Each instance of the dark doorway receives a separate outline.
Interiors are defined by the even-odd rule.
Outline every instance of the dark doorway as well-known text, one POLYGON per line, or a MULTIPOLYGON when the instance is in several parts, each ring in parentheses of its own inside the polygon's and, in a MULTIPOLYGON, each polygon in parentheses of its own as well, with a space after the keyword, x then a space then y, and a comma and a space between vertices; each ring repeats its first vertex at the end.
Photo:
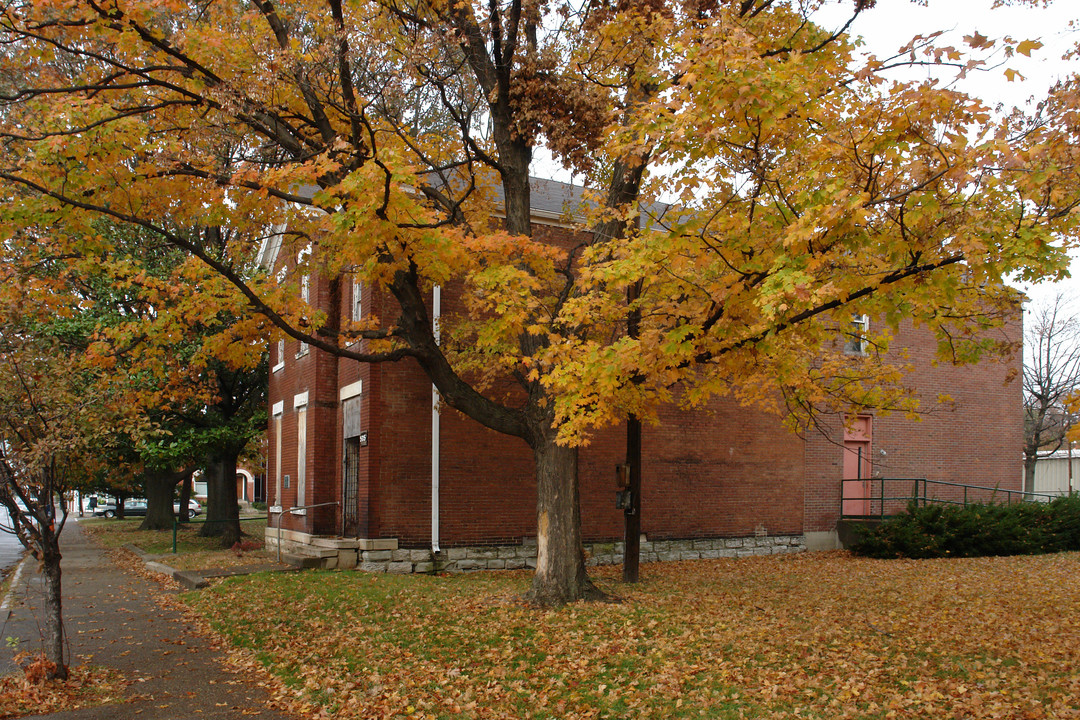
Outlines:
POLYGON ((344 459, 342 513, 343 522, 342 537, 360 537, 359 484, 360 458, 360 437, 349 437, 344 440, 344 459))

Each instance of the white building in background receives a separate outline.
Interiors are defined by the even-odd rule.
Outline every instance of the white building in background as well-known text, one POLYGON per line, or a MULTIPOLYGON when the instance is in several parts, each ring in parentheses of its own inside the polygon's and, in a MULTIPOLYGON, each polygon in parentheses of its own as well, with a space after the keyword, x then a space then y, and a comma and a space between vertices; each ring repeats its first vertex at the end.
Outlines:
POLYGON ((1080 448, 1058 450, 1053 453, 1040 457, 1036 465, 1034 492, 1058 495, 1064 495, 1073 492, 1080 492, 1080 448))
MULTIPOLYGON (((260 488, 253 473, 246 469, 238 467, 236 476, 237 484, 237 499, 243 503, 249 503, 263 499, 260 495, 260 488)), ((201 501, 205 502, 208 496, 208 490, 207 483, 201 471, 197 471, 193 477, 193 495, 201 501)))

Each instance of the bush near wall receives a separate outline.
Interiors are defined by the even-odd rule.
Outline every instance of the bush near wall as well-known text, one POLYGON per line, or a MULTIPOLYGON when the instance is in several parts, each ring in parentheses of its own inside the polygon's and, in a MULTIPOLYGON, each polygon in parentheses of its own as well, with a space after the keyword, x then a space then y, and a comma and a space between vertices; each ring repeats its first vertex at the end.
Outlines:
POLYGON ((1049 503, 1027 502, 1009 505, 978 504, 965 506, 945 505, 909 506, 905 513, 892 518, 873 528, 861 529, 860 538, 851 549, 857 555, 879 558, 908 557, 913 558, 968 557, 1038 554, 1080 549, 1080 495, 1073 494, 1055 499, 1049 503))

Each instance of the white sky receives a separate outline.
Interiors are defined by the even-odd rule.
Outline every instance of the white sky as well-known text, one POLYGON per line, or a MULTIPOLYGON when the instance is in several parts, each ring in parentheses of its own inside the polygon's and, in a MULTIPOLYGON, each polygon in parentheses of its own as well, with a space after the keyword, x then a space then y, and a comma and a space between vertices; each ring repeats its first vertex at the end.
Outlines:
MULTIPOLYGON (((858 18, 849 31, 865 40, 864 50, 881 58, 893 55, 916 35, 925 35, 938 30, 947 31, 936 43, 967 49, 963 36, 978 33, 992 39, 1038 40, 1044 45, 1027 57, 1018 54, 1006 59, 1000 41, 992 52, 988 69, 971 73, 957 82, 957 88, 981 97, 989 106, 1022 106, 1045 93, 1054 82, 1080 69, 1080 58, 1066 61, 1062 56, 1080 41, 1080 0, 1050 0, 1049 7, 1017 6, 1018 0, 1005 0, 1013 5, 993 8, 994 0, 922 0, 878 0, 875 7, 858 18), (1023 77, 1010 82, 1005 77, 1005 68, 1016 70, 1023 77)), ((1080 299, 1080 251, 1076 251, 1072 265, 1072 277, 1062 282, 1022 286, 1035 303, 1043 302, 1062 292, 1080 299)), ((825 27, 839 27, 850 15, 854 0, 825 0, 826 5, 816 18, 825 27)), ((572 178, 541 148, 537 153, 535 173, 570 182, 572 178)), ((929 70, 907 70, 906 79, 926 77, 929 70)), ((938 75, 943 80, 954 81, 952 76, 938 75)))
MULTIPOLYGON (((1080 3, 1075 0, 1053 0, 1049 7, 1012 6, 993 8, 993 0, 929 0, 924 7, 910 0, 878 0, 876 7, 861 16, 852 26, 851 33, 865 38, 865 50, 884 57, 892 54, 915 36, 937 30, 949 30, 937 43, 966 49, 963 37, 977 32, 990 38, 1010 37, 1015 41, 1038 40, 1045 46, 1033 52, 1030 58, 1017 55, 1007 59, 1000 51, 993 61, 1005 62, 1004 66, 973 74, 957 83, 958 88, 980 97, 991 106, 1023 106, 1033 97, 1041 96, 1055 81, 1080 70, 1080 59, 1065 60, 1062 56, 1080 40, 1080 3), (1025 79, 1008 82, 1004 73, 1006 66, 1018 71, 1025 79)), ((1035 303, 1044 302, 1061 292, 1080 298, 1080 253, 1073 253, 1072 278, 1058 283, 1044 283, 1023 287, 1035 303)), ((851 0, 830 2, 822 17, 839 21, 850 12, 851 0)))

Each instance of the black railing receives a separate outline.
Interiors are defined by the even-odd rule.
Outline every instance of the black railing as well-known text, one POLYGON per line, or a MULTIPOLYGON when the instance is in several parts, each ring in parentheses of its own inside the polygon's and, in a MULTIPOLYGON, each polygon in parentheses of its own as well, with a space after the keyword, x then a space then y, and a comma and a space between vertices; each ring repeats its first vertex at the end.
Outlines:
POLYGON ((947 504, 965 506, 969 504, 1010 504, 1014 502, 1046 502, 1057 496, 1051 494, 1030 492, 920 478, 876 478, 841 480, 841 518, 885 518, 901 513, 912 503, 922 506, 930 504, 947 504))

